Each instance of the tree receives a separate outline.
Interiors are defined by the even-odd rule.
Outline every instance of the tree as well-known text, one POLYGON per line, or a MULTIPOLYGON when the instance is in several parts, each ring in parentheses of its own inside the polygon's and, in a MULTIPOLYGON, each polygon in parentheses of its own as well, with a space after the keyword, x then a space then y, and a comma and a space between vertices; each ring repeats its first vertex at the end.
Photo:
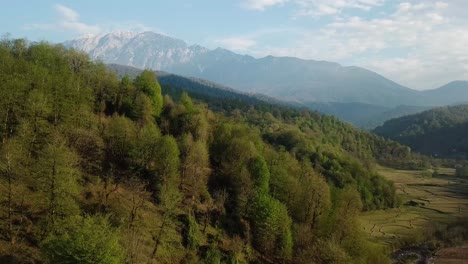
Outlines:
POLYGON ((265 160, 262 156, 259 155, 252 160, 249 167, 253 178, 254 184, 258 191, 262 192, 267 193, 269 192, 270 174, 267 164, 265 160))
POLYGON ((124 115, 130 118, 135 119, 137 115, 135 111, 136 88, 133 84, 129 76, 125 75, 120 81, 117 92, 114 97, 113 104, 116 112, 121 115, 124 115))
POLYGON ((142 93, 141 93, 137 95, 135 102, 135 114, 138 120, 139 125, 142 126, 146 124, 153 123, 154 121, 154 107, 149 97, 142 93))
POLYGON ((136 178, 132 178, 125 182, 125 186, 129 193, 131 200, 131 205, 129 214, 126 223, 127 225, 125 229, 125 239, 124 243, 127 257, 127 263, 140 263, 144 262, 145 254, 143 253, 145 245, 145 235, 149 230, 145 224, 144 212, 148 205, 147 204, 150 199, 151 195, 147 190, 147 184, 136 178))
POLYGON ((64 232, 57 234, 50 234, 41 244, 42 250, 52 263, 112 264, 123 263, 123 258, 122 249, 119 243, 119 231, 111 227, 106 217, 98 216, 87 216, 83 218, 80 218, 69 224, 64 232))
POLYGON ((41 153, 35 167, 35 178, 43 196, 43 204, 46 214, 46 231, 53 231, 58 221, 74 215, 79 212, 79 208, 76 202, 75 197, 79 192, 78 180, 80 176, 80 172, 77 168, 78 160, 76 154, 66 146, 62 138, 57 134, 41 153))
POLYGON ((292 221, 288 215, 286 207, 282 203, 265 193, 258 193, 252 201, 250 211, 250 217, 251 221, 254 247, 264 254, 271 256, 275 256, 281 259, 287 259, 291 258, 293 245, 291 229, 292 221))
POLYGON ((330 199, 330 191, 328 185, 325 180, 321 177, 316 175, 309 175, 301 180, 301 184, 302 188, 300 195, 300 200, 299 204, 295 208, 295 215, 298 216, 298 221, 305 223, 307 223, 312 231, 317 227, 319 223, 327 213, 329 209, 331 204, 330 199))
POLYGON ((144 94, 150 98, 151 103, 153 107, 153 113, 152 113, 155 118, 159 117, 161 113, 163 105, 163 98, 161 92, 161 88, 157 80, 156 75, 153 71, 149 70, 144 70, 140 75, 135 78, 134 83, 135 87, 144 94))
POLYGON ((160 161, 158 160, 159 156, 159 151, 160 146, 161 134, 158 127, 153 123, 149 123, 141 128, 138 133, 137 138, 134 149, 131 154, 133 160, 137 167, 136 169, 139 171, 143 171, 143 173, 148 175, 156 173, 156 168, 160 161))
POLYGON ((127 118, 117 115, 113 115, 105 128, 104 135, 108 160, 111 163, 121 166, 128 164, 130 155, 134 147, 136 134, 136 130, 135 126, 133 122, 127 118))
POLYGON ((189 113, 191 113, 195 111, 193 102, 192 101, 192 100, 186 92, 183 92, 180 100, 181 106, 182 104, 185 108, 185 111, 189 113))
POLYGON ((21 211, 17 209, 24 199, 24 195, 20 188, 27 182, 26 176, 28 173, 27 169, 25 168, 27 155, 23 147, 18 140, 11 139, 4 143, 2 148, 0 148, 0 188, 2 190, 0 197, 0 203, 1 205, 5 204, 4 213, 2 219, 6 219, 5 236, 11 244, 15 244, 21 227, 20 223, 24 216, 21 211))
POLYGON ((176 141, 173 137, 169 135, 165 135, 160 138, 158 143, 157 156, 157 164, 155 170, 157 178, 155 183, 163 185, 168 182, 179 182, 179 172, 180 160, 179 156, 180 152, 176 141))
POLYGON ((33 156, 37 156, 38 152, 43 148, 46 142, 45 142, 50 132, 51 128, 48 120, 52 111, 50 100, 43 91, 37 90, 33 90, 28 94, 27 103, 26 113, 25 114, 26 118, 21 124, 19 129, 28 142, 28 150, 33 156))
POLYGON ((345 189, 340 191, 339 196, 338 204, 334 214, 336 218, 334 224, 333 231, 334 229, 334 235, 339 243, 342 243, 345 239, 353 236, 356 232, 358 228, 359 224, 357 218, 362 209, 362 203, 358 192, 352 188, 348 187, 345 189))
POLYGON ((200 141, 195 141, 194 143, 192 136, 189 134, 183 136, 181 145, 182 153, 181 180, 181 190, 187 195, 185 196, 197 201, 208 193, 207 187, 208 181, 208 177, 211 171, 208 150, 205 143, 200 141))
POLYGON ((161 246, 167 244, 173 244, 179 239, 175 238, 178 235, 172 233, 175 228, 176 222, 176 216, 179 204, 182 200, 182 196, 177 187, 177 182, 172 179, 168 179, 170 180, 165 181, 160 190, 159 197, 159 202, 161 209, 162 214, 161 219, 157 224, 157 226, 153 234, 154 247, 152 253, 152 259, 156 258, 156 257, 161 246))
POLYGON ((0 112, 1 116, 0 121, 0 131, 2 138, 2 142, 4 142, 12 135, 15 130, 15 125, 17 124, 18 120, 22 113, 22 104, 26 99, 26 94, 27 84, 25 79, 20 75, 9 75, 7 79, 5 74, 5 81, 0 82, 0 94, 2 95, 0 98, 0 112))
POLYGON ((363 206, 358 192, 352 187, 349 186, 344 189, 339 191, 338 196, 337 206, 334 212, 334 217, 330 239, 334 241, 338 247, 341 247, 354 262, 359 263, 365 262, 366 257, 372 255, 367 253, 368 244, 365 237, 361 231, 361 229, 358 218, 363 206))

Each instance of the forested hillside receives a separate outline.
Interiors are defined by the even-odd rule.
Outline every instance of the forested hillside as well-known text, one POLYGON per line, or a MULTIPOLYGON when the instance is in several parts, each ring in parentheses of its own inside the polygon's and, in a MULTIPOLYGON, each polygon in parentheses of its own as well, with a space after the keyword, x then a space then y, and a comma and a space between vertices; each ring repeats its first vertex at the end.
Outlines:
POLYGON ((85 54, 54 45, 7 39, 0 42, 0 136, 0 263, 388 263, 386 253, 368 242, 356 219, 361 210, 371 210, 398 206, 394 185, 381 177, 373 169, 375 162, 421 166, 421 162, 413 158, 408 148, 356 129, 328 116, 265 104, 253 104, 239 100, 219 99, 194 93, 193 98, 176 86, 160 86, 153 71, 144 71, 134 78, 119 78, 103 64, 91 62, 85 54))
POLYGON ((460 158, 465 159, 468 152, 468 105, 453 106, 437 108, 417 114, 390 120, 374 130, 377 134, 400 142, 411 147, 414 151, 439 157, 460 158))

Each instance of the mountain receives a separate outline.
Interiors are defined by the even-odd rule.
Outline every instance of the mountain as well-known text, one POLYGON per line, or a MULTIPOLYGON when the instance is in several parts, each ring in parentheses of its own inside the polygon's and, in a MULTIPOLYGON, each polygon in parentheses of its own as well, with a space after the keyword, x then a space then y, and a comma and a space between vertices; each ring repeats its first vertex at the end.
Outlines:
POLYGON ((150 68, 187 76, 202 78, 236 88, 241 91, 266 94, 271 96, 301 103, 316 102, 352 102, 393 106, 402 104, 402 98, 412 98, 417 92, 385 78, 375 73, 359 67, 344 67, 336 63, 322 61, 306 60, 289 57, 277 57, 269 56, 258 59, 250 56, 237 54, 228 50, 219 48, 212 50, 196 45, 188 45, 183 41, 152 32, 134 33, 117 32, 91 37, 86 37, 65 42, 65 46, 82 50, 88 53, 92 59, 101 60, 106 63, 113 63, 132 66, 139 68, 150 68))
POLYGON ((402 105, 394 107, 389 107, 371 104, 355 103, 340 103, 332 102, 330 103, 313 103, 307 104, 307 107, 314 109, 320 112, 335 116, 359 127, 365 129, 372 129, 383 124, 384 121, 394 118, 417 113, 432 108, 425 106, 412 106, 402 105))
POLYGON ((456 105, 458 106, 442 107, 428 110, 418 114, 401 117, 387 121, 381 126, 377 127, 374 131, 378 135, 395 140, 403 144, 410 146, 414 151, 430 155, 455 158, 465 158, 468 153, 468 105, 456 105))
POLYGON ((454 82, 435 90, 417 91, 401 85, 371 71, 355 66, 346 67, 336 63, 324 61, 306 60, 290 57, 279 57, 269 56, 259 59, 246 55, 241 55, 225 49, 219 48, 213 50, 197 45, 189 45, 183 41, 152 32, 133 33, 125 32, 115 32, 102 35, 81 38, 62 43, 66 46, 85 51, 92 59, 114 64, 128 65, 142 69, 146 68, 209 80, 247 93, 262 94, 329 113, 361 127, 372 127, 383 123, 385 117, 396 117, 417 112, 426 108, 468 102, 468 82, 460 81, 454 82))
POLYGON ((67 41, 63 43, 66 47, 72 47, 88 53, 91 58, 95 60, 100 60, 107 63, 113 63, 132 66, 140 68, 165 69, 175 64, 184 63, 190 61, 195 57, 208 51, 207 49, 197 45, 188 46, 184 41, 159 34, 151 32, 136 33, 130 32, 114 32, 109 34, 85 37, 75 40, 67 41))
POLYGON ((420 92, 423 94, 422 98, 425 102, 420 102, 420 104, 433 105, 439 106, 446 105, 450 105, 468 103, 468 99, 466 95, 468 91, 468 81, 453 81, 439 88, 431 90, 427 90, 420 92))

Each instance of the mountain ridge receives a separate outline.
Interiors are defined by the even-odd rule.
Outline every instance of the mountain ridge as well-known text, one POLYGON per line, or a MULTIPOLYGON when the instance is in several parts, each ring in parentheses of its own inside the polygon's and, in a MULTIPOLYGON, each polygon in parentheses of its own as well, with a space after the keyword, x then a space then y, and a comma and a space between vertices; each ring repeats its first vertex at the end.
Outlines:
POLYGON ((148 68, 165 71, 186 76, 202 78, 223 84, 244 91, 267 94, 276 97, 285 97, 289 101, 312 102, 348 102, 352 100, 356 102, 369 103, 379 101, 383 104, 389 101, 388 97, 393 97, 395 102, 397 98, 389 90, 395 89, 400 92, 412 93, 411 89, 393 82, 374 72, 354 66, 343 66, 334 62, 308 60, 292 57, 282 57, 268 56, 258 59, 248 55, 241 55, 226 49, 218 48, 212 50, 196 45, 189 45, 183 41, 153 32, 131 33, 126 34, 119 32, 63 42, 64 46, 86 51, 93 60, 101 60, 106 63, 113 63, 132 66, 139 68, 148 68), (371 76, 365 80, 379 83, 364 91, 370 95, 362 100, 353 92, 363 86, 359 84, 364 80, 358 76, 371 76), (381 92, 387 96, 386 100, 379 100, 381 92), (348 87, 342 83, 353 83, 348 87))
MULTIPOLYGON (((161 71, 155 71, 158 77, 159 82, 165 87, 176 87, 187 92, 192 96, 197 97, 201 96, 206 100, 207 96, 212 98, 216 97, 221 98, 240 99, 255 104, 261 103, 281 105, 296 108, 308 108, 328 115, 332 115, 340 119, 365 129, 372 129, 383 123, 383 121, 409 114, 417 113, 428 109, 428 107, 407 106, 403 105, 392 108, 369 104, 355 103, 340 103, 332 102, 304 104, 296 102, 285 101, 261 94, 246 93, 218 83, 194 77, 188 77, 161 71)), ((115 64, 108 64, 107 67, 111 69, 121 77, 128 75, 131 79, 140 74, 143 70, 134 67, 115 64)))
POLYGON ((428 155, 455 158, 465 158, 468 153, 468 138, 466 134, 468 127, 468 104, 440 107, 421 112, 417 114, 409 115, 389 120, 382 125, 374 129, 373 132, 380 136, 388 138, 409 146, 415 151, 428 155))
POLYGON ((343 66, 335 62, 308 60, 292 57, 276 57, 271 55, 260 58, 255 58, 249 55, 242 55, 223 48, 210 49, 197 45, 189 45, 185 41, 152 32, 132 33, 119 32, 67 41, 64 46, 86 51, 94 60, 100 60, 108 64, 117 64, 168 72, 179 75, 212 81, 248 94, 260 94, 312 108, 323 103, 333 103, 337 105, 332 109, 328 106, 323 108, 330 109, 329 113, 361 127, 371 128, 384 122, 383 117, 398 117, 401 113, 410 114, 432 107, 450 105, 468 102, 468 81, 455 81, 436 89, 421 91, 411 89, 370 70, 355 66, 343 66), (349 118, 348 111, 354 112, 353 118, 349 118), (402 106, 410 106, 404 111, 400 111, 402 106), (376 105, 370 110, 366 105, 376 105), (370 115, 367 111, 374 111, 370 115), (343 104, 347 105, 344 111, 343 104), (373 120, 369 120, 371 115, 373 120))

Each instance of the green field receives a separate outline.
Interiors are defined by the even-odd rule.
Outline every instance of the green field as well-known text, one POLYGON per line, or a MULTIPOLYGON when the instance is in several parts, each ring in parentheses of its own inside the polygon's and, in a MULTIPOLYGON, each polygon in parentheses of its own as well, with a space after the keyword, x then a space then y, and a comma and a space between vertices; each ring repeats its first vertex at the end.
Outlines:
MULTIPOLYGON (((362 215, 361 220, 363 230, 370 235, 373 241, 380 244, 386 244, 393 250, 405 243, 411 244, 423 241, 425 232, 434 224, 447 223, 461 217, 468 217, 468 181, 454 176, 455 170, 446 168, 438 169, 436 174, 432 175, 427 171, 396 170, 379 166, 378 170, 381 175, 394 182, 398 193, 402 200, 402 207, 388 210, 367 212, 362 215)), ((455 263, 466 263, 464 262, 452 262, 455 263)), ((444 263, 439 261, 435 263, 444 263)))

